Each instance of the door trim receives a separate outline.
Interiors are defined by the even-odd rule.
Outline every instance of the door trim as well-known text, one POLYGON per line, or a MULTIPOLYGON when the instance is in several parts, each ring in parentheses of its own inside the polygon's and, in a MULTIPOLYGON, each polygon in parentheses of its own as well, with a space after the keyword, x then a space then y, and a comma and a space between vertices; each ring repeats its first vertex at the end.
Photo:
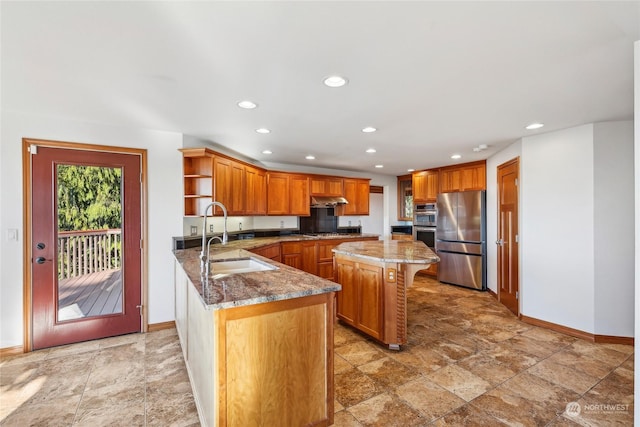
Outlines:
POLYGON ((147 149, 142 149, 58 141, 29 138, 22 138, 23 202, 23 332, 23 349, 24 353, 32 351, 32 276, 31 271, 32 245, 28 244, 31 240, 32 216, 31 198, 32 192, 32 172, 29 148, 32 145, 51 148, 61 148, 73 150, 96 151, 123 154, 139 155, 141 160, 141 235, 142 239, 141 280, 141 300, 143 308, 141 331, 146 333, 148 329, 148 250, 146 242, 148 241, 148 219, 147 164, 147 149))

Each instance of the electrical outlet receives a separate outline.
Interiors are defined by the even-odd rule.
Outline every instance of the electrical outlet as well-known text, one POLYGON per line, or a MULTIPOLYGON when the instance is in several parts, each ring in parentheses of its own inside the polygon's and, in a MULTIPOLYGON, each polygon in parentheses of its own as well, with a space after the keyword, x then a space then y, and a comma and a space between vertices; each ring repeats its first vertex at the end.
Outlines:
POLYGON ((190 227, 190 233, 192 236, 197 235, 198 231, 198 227, 193 225, 191 226, 190 227))
POLYGON ((242 221, 241 223, 240 221, 238 226, 240 231, 242 230, 242 221))
POLYGON ((212 233, 213 233, 214 229, 214 228, 213 224, 210 224, 209 228, 209 232, 212 233))
POLYGON ((280 221, 280 228, 284 228, 284 221, 280 221))

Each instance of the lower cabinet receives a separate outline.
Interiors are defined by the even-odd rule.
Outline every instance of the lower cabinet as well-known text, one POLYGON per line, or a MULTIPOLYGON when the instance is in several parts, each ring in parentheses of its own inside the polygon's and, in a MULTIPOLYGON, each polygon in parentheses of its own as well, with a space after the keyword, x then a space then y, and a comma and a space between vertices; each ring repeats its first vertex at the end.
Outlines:
POLYGON ((207 308, 177 261, 176 264, 175 284, 176 296, 176 324, 202 426, 235 426, 242 427, 251 425, 280 426, 329 425, 333 424, 333 318, 335 293, 329 293, 266 303, 215 310, 207 308))
POLYGON ((329 280, 334 280, 333 248, 346 241, 355 241, 378 240, 378 237, 364 237, 366 238, 334 239, 328 239, 305 241, 283 242, 281 244, 282 263, 329 280))
POLYGON ((269 259, 279 262, 282 262, 281 249, 281 243, 275 243, 270 245, 254 249, 249 251, 269 259))
POLYGON ((337 316, 347 323, 381 341, 383 332, 383 268, 348 260, 337 260, 336 281, 341 284, 342 290, 337 293, 337 316))

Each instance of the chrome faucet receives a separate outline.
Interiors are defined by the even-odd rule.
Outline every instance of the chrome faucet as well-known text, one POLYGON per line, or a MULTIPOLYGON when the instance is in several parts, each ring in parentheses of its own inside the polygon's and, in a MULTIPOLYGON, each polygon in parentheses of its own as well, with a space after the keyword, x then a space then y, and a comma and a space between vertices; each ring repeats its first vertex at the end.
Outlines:
POLYGON ((201 265, 200 263, 201 271, 201 275, 207 278, 209 274, 209 250, 211 241, 215 239, 220 240, 221 244, 226 245, 228 241, 227 224, 227 209, 221 202, 214 201, 205 207, 204 213, 202 231, 202 246, 200 255, 201 265), (224 218, 224 229, 222 239, 218 236, 213 236, 207 242, 206 237, 206 223, 208 210, 214 206, 218 206, 222 209, 224 218))

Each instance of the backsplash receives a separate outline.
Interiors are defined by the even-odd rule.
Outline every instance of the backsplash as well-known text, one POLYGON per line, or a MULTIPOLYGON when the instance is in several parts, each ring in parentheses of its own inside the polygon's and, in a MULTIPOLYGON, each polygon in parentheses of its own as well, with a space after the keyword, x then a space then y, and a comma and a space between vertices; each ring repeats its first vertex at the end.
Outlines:
MULTIPOLYGON (((277 229, 299 229, 298 217, 294 216, 255 216, 237 217, 233 217, 228 217, 227 224, 227 231, 232 232, 246 230, 277 229)), ((202 235, 202 217, 183 217, 183 236, 202 235)), ((210 228, 213 224, 213 233, 221 233, 224 228, 224 219, 221 217, 209 217, 207 220, 207 228, 206 233, 211 233, 210 228)))

